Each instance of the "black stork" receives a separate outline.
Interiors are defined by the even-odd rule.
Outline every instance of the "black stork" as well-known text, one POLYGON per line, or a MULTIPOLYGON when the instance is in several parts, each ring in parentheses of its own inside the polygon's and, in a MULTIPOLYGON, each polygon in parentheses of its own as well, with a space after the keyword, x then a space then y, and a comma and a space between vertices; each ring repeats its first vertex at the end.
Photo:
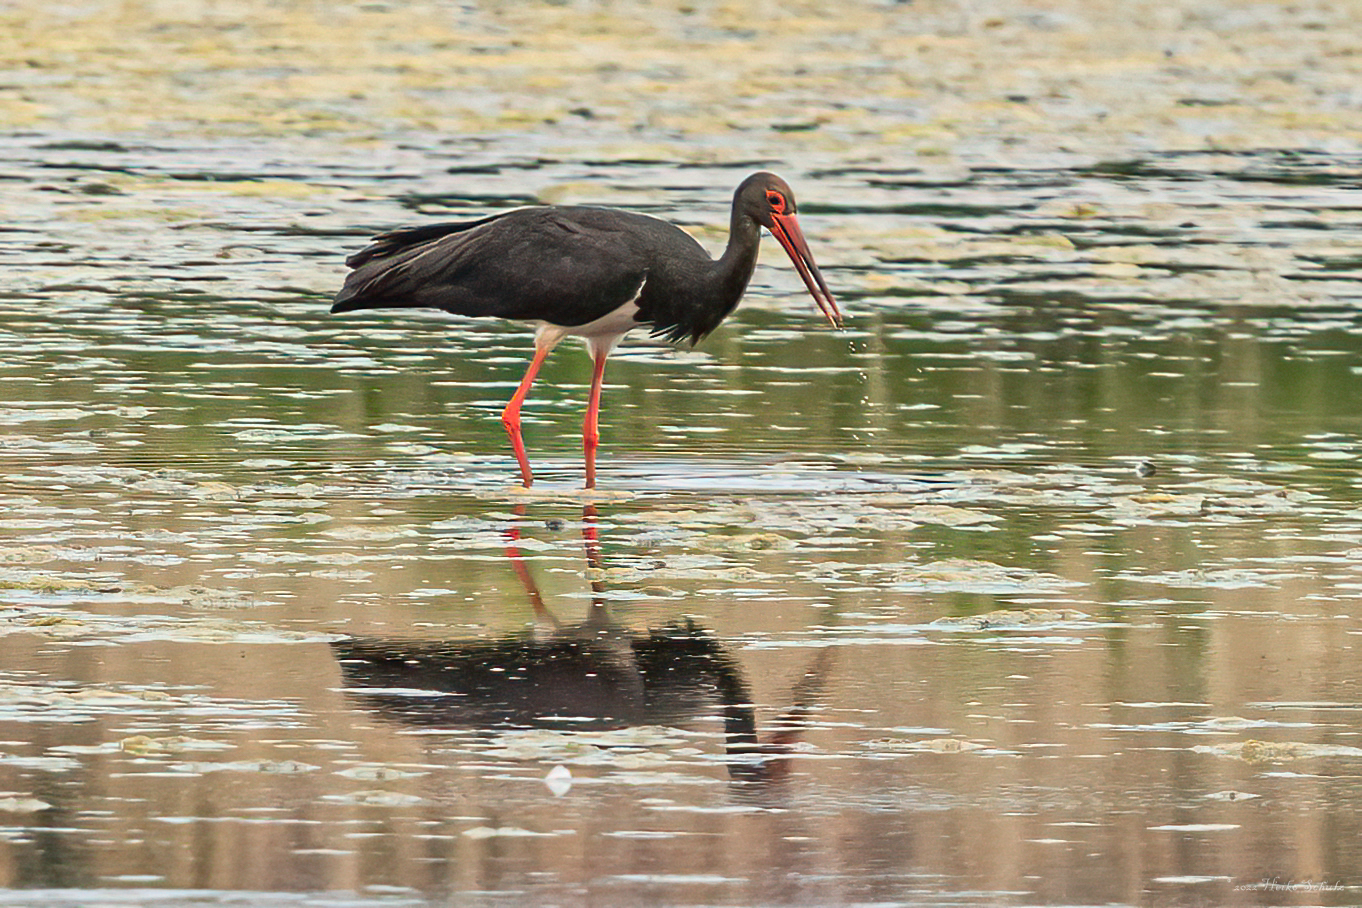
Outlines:
POLYGON ((477 220, 426 225, 384 233, 345 261, 352 270, 330 308, 333 313, 364 309, 425 307, 465 316, 514 319, 537 322, 534 357, 502 415, 526 489, 534 481, 520 429, 520 409, 544 360, 558 342, 568 335, 583 337, 595 364, 583 432, 586 489, 594 489, 600 395, 607 356, 626 333, 640 326, 673 343, 688 341, 693 345, 714 330, 737 306, 754 271, 763 226, 782 244, 822 313, 834 327, 841 327, 841 314, 814 261, 797 219, 795 197, 786 181, 766 171, 747 176, 734 193, 727 248, 716 261, 689 234, 659 218, 621 210, 578 206, 532 206, 477 220))

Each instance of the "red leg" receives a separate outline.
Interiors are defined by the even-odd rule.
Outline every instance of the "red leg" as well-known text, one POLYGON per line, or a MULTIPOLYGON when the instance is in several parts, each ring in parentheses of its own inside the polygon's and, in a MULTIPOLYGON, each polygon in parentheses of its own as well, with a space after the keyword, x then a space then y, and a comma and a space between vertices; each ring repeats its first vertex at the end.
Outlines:
POLYGON ((599 443, 598 420, 603 377, 608 351, 601 351, 594 354, 594 368, 589 400, 583 431, 583 444, 585 459, 585 489, 594 489, 596 473, 595 464, 596 454, 599 443))
POLYGON ((535 354, 516 391, 502 413, 502 421, 506 429, 519 465, 524 488, 532 487, 533 477, 527 456, 520 426, 520 409, 545 358, 552 349, 552 345, 537 345, 535 354))

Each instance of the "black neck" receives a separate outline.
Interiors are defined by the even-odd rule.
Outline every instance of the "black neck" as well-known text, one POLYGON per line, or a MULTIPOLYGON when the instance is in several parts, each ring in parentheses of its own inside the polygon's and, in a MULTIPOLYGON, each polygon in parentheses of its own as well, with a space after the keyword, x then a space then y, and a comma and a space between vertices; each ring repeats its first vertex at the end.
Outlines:
POLYGON ((670 300, 665 293, 661 298, 641 299, 647 317, 657 328, 655 332, 674 342, 685 340, 695 343, 713 331, 737 306, 754 272, 760 241, 761 226, 748 215, 739 213, 736 204, 730 223, 728 243, 722 255, 692 275, 682 291, 670 300))
POLYGON ((761 236, 761 226, 749 216, 740 212, 736 203, 731 215, 728 243, 724 252, 716 264, 723 302, 727 304, 726 314, 736 307, 750 280, 756 266, 761 236))

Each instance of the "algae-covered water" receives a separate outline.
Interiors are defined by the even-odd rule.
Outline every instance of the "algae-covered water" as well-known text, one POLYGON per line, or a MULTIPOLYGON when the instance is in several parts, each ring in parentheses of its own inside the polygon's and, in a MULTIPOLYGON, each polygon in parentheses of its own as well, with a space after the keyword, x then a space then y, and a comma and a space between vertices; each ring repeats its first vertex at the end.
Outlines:
POLYGON ((358 5, 240 1, 0 7, 0 905, 1349 905, 1362 899, 1362 307, 1362 143, 1357 5, 935 3, 358 5), (328 315, 346 255, 382 229, 542 202, 622 205, 671 219, 719 249, 733 186, 761 167, 791 180, 811 247, 848 318, 844 332, 828 330, 773 242, 741 308, 701 347, 677 351, 635 336, 610 358, 598 493, 583 495, 579 430, 591 362, 567 343, 548 362, 524 412, 536 489, 523 493, 498 417, 533 349, 527 327, 410 311, 328 315))

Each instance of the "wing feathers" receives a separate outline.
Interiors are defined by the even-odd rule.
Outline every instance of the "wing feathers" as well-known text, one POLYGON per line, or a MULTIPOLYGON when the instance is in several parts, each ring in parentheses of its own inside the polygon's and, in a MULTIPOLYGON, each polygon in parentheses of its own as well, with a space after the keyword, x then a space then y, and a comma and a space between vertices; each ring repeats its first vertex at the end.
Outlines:
POLYGON ((505 215, 496 215, 483 219, 461 222, 446 222, 389 231, 375 237, 368 246, 346 258, 346 265, 352 269, 356 269, 371 261, 389 256, 401 251, 448 235, 463 232, 497 220, 505 215))
MULTIPOLYGON (((437 224, 389 232, 346 260, 353 269, 331 308, 335 312, 374 308, 429 307, 467 316, 485 316, 542 321, 569 328, 585 324, 611 313, 634 298, 646 275, 654 274, 660 281, 649 280, 649 295, 672 296, 679 287, 694 288, 692 277, 713 263, 697 242, 678 229, 653 217, 600 209, 539 206, 470 222, 437 224)), ((658 328, 670 338, 692 333, 670 318, 658 328)))

